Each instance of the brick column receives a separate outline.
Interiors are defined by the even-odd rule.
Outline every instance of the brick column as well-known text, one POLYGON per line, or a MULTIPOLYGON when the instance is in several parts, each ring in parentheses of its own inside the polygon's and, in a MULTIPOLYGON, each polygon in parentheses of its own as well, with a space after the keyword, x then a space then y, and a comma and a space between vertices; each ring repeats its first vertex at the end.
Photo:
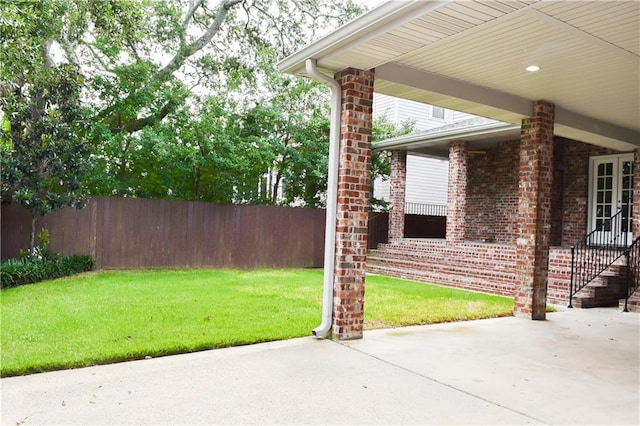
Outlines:
POLYGON ((389 228, 388 235, 389 239, 400 239, 404 237, 405 219, 406 172, 407 151, 394 150, 391 154, 390 198, 391 208, 389 215, 389 228))
POLYGON ((517 221, 519 233, 517 240, 517 266, 514 315, 534 319, 545 319, 551 220, 551 211, 553 180, 553 145, 554 105, 544 101, 536 101, 534 105, 534 116, 523 120, 521 129, 518 213, 517 221))
POLYGON ((640 237, 640 149, 636 149, 635 153, 634 164, 634 173, 633 177, 634 181, 633 190, 633 205, 632 209, 633 213, 632 218, 632 228, 634 239, 640 237))
POLYGON ((336 74, 335 78, 342 86, 342 96, 340 158, 338 175, 336 252, 334 284, 333 336, 341 340, 361 338, 363 333, 364 311, 365 276, 370 188, 372 116, 374 72, 346 69, 336 74))
POLYGON ((447 213, 446 228, 446 242, 453 244, 463 242, 465 237, 466 223, 466 199, 467 177, 467 167, 468 147, 466 141, 454 141, 450 143, 449 154, 448 179, 447 213))

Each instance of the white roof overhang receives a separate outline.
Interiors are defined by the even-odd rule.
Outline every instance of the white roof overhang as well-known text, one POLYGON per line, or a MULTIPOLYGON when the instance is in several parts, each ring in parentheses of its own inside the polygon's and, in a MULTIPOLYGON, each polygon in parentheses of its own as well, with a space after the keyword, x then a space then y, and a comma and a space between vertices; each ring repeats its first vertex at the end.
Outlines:
POLYGON ((555 104, 555 135, 621 150, 630 150, 640 146, 640 1, 504 0, 452 0, 448 1, 390 1, 368 12, 323 38, 305 47, 277 64, 282 72, 305 76, 305 59, 316 59, 319 69, 330 75, 349 67, 368 70, 376 69, 375 92, 422 102, 519 125, 522 119, 532 115, 534 101, 545 100, 555 104), (524 70, 528 65, 538 65, 540 70, 532 73, 524 70))
POLYGON ((496 121, 477 118, 447 125, 421 132, 402 136, 381 141, 375 144, 374 148, 380 150, 406 150, 415 155, 446 160, 449 154, 449 142, 453 140, 463 140, 469 142, 471 150, 484 150, 494 147, 497 142, 519 139, 520 133, 520 126, 496 121))

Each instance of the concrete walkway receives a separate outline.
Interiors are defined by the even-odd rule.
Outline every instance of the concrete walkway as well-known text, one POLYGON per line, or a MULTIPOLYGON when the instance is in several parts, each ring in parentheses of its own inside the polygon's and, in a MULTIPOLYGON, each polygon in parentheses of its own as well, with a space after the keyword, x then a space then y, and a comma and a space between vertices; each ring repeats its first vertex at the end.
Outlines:
POLYGON ((1 421, 3 425, 30 424, 606 424, 640 424, 640 317, 634 313, 623 313, 615 309, 575 309, 550 314, 545 322, 506 318, 365 332, 364 340, 342 343, 306 338, 95 367, 1 379, 1 421))

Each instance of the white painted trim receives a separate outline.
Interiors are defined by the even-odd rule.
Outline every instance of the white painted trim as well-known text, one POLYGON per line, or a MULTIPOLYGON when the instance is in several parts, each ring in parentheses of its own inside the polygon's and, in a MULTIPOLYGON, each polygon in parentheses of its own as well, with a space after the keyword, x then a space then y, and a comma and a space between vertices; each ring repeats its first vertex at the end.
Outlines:
POLYGON ((463 139, 475 136, 495 134, 505 132, 509 132, 520 129, 521 126, 502 122, 494 122, 477 125, 464 128, 460 128, 438 132, 418 133, 399 137, 379 142, 374 145, 374 149, 397 149, 401 148, 405 149, 417 145, 422 145, 454 139, 463 139))
MULTIPOLYGON (((593 231, 594 207, 596 198, 595 189, 596 191, 595 180, 595 163, 600 160, 617 159, 619 164, 624 161, 629 161, 634 162, 634 153, 618 153, 620 154, 615 154, 595 156, 590 156, 589 159, 588 192, 587 205, 587 226, 586 233, 593 231)), ((617 180, 614 184, 616 191, 616 197, 620 192, 620 178, 621 178, 619 166, 616 175, 617 180)), ((612 214, 617 213, 617 208, 612 209, 612 214)))

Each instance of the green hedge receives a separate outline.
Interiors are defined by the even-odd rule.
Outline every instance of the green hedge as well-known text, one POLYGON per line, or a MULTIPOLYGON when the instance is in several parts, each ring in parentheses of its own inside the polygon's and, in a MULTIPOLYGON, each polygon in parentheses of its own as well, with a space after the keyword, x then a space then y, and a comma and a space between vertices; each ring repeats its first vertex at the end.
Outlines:
POLYGON ((44 252, 37 256, 29 255, 16 259, 12 259, 2 263, 0 266, 0 287, 1 289, 39 282, 45 280, 57 278, 92 270, 94 267, 94 261, 90 255, 79 255, 63 256, 48 252, 44 252))

